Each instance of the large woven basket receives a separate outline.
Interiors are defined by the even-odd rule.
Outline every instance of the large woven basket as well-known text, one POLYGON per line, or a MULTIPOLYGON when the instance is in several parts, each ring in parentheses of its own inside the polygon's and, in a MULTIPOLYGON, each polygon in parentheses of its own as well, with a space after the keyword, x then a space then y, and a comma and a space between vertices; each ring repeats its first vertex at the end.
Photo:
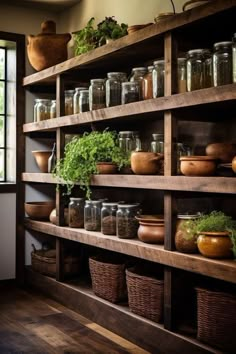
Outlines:
POLYGON ((89 257, 89 265, 92 282, 92 287, 93 291, 96 295, 109 301, 115 303, 123 300, 127 298, 127 291, 125 275, 125 264, 123 260, 113 259, 115 260, 107 259, 102 256, 89 257))
POLYGON ((144 317, 152 320, 156 322, 162 322, 163 313, 164 281, 149 275, 150 274, 144 275, 140 270, 133 268, 126 270, 126 277, 128 292, 128 298, 130 310, 135 313, 144 317))
POLYGON ((196 288, 197 294, 197 317, 198 321, 197 336, 199 340, 224 350, 224 352, 235 353, 236 349, 236 294, 229 293, 213 290, 209 290, 202 288, 196 288))

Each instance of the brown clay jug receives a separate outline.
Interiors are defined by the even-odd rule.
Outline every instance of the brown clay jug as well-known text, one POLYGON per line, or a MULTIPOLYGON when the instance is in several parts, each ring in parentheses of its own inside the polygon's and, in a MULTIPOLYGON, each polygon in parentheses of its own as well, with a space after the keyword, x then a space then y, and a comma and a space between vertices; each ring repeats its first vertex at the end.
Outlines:
POLYGON ((68 33, 60 34, 56 34, 56 25, 54 21, 49 20, 41 23, 41 33, 35 36, 34 35, 30 35, 27 37, 28 41, 27 49, 28 57, 30 63, 35 70, 39 71, 67 60, 67 44, 71 38, 71 35, 68 33))

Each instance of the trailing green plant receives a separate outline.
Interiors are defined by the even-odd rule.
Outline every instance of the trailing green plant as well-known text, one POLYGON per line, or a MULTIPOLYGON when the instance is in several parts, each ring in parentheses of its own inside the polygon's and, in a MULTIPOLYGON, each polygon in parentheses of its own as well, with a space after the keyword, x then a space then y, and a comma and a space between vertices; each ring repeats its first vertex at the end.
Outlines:
POLYGON ((98 173, 97 168, 97 162, 113 162, 120 168, 128 165, 129 161, 120 148, 118 144, 117 132, 105 130, 102 132, 94 131, 90 133, 84 133, 82 137, 74 137, 70 142, 66 144, 64 158, 57 162, 54 172, 54 176, 58 177, 67 188, 67 194, 70 194, 72 189, 76 183, 80 183, 80 188, 86 192, 86 196, 89 200, 91 195, 90 182, 91 175, 98 173))

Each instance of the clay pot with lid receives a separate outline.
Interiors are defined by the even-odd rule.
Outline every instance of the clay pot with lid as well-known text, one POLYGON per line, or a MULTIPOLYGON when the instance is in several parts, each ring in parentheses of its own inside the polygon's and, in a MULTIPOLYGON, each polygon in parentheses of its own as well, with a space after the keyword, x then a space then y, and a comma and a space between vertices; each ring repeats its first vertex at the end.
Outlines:
POLYGON ((188 176, 212 176, 215 174, 217 166, 217 158, 209 156, 184 156, 180 157, 180 170, 183 175, 188 176))
POLYGON ((162 154, 150 152, 138 151, 133 151, 131 154, 131 167, 132 171, 136 174, 145 175, 154 175, 159 173, 161 168, 161 162, 165 156, 162 154))
POLYGON ((200 253, 204 256, 210 258, 214 258, 218 259, 223 258, 232 258, 233 256, 232 248, 233 246, 228 232, 224 232, 201 232, 198 237, 197 240, 197 245, 200 253))
POLYGON ((41 32, 37 35, 30 35, 27 37, 28 41, 27 50, 28 58, 30 63, 35 70, 39 71, 67 60, 67 44, 71 38, 70 33, 56 34, 56 25, 54 21, 47 20, 41 24, 41 32))

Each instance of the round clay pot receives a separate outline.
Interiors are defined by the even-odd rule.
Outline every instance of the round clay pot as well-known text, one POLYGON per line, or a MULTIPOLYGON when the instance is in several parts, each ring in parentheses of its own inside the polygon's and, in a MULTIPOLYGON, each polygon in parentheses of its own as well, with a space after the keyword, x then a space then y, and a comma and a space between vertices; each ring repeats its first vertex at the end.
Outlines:
POLYGON ((206 154, 209 156, 215 157, 220 160, 220 162, 224 163, 231 162, 233 158, 236 154, 236 144, 230 143, 211 143, 213 144, 208 144, 206 148, 206 154))
POLYGON ((56 26, 55 22, 51 21, 46 21, 41 24, 41 28, 42 32, 36 36, 30 35, 27 37, 28 41, 27 50, 28 58, 30 63, 35 70, 39 71, 67 60, 67 44, 71 38, 71 36, 69 33, 61 34, 56 34, 56 26))
POLYGON ((113 174, 117 173, 117 165, 111 162, 100 162, 96 164, 99 175, 100 174, 113 174))
POLYGON ((145 222, 139 221, 139 226, 137 234, 138 234, 138 237, 142 242, 154 244, 164 244, 164 240, 165 230, 164 223, 158 222, 160 223, 155 222, 151 223, 152 222, 145 222))
POLYGON ((217 166, 217 159, 213 157, 207 156, 182 156, 184 157, 180 157, 180 170, 183 175, 188 176, 211 176, 215 174, 217 166))
POLYGON ((236 156, 235 156, 232 161, 232 169, 234 172, 235 174, 236 172, 236 156))
MULTIPOLYGON (((54 224, 56 224, 56 208, 54 208, 51 212, 49 218, 50 222, 54 224)), ((64 212, 65 225, 68 225, 69 223, 69 221, 68 216, 69 218, 68 212, 68 208, 66 208, 65 207, 64 212)))
POLYGON ((132 171, 136 174, 145 175, 152 175, 157 174, 160 170, 161 165, 160 163, 162 159, 163 161, 163 155, 161 154, 151 152, 133 151, 131 154, 131 167, 132 171))
POLYGON ((232 243, 229 236, 228 232, 201 232, 197 239, 197 245, 200 253, 204 256, 210 258, 232 258, 233 254, 232 249, 232 243))
POLYGON ((48 160, 52 152, 51 150, 34 150, 36 151, 32 151, 32 153, 39 168, 42 173, 47 173, 48 171, 48 160))

